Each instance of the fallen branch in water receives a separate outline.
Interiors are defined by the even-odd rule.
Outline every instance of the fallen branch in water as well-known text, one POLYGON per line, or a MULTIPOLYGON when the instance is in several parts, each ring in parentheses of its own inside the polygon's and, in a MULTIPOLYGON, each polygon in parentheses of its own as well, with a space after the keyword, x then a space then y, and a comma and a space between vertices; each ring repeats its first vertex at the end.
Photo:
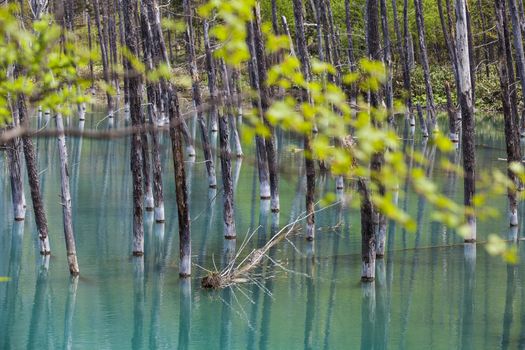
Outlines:
MULTIPOLYGON (((291 234, 299 232, 300 229, 297 224, 308 217, 304 211, 297 219, 285 226, 278 232, 262 247, 251 251, 241 262, 236 265, 236 262, 243 248, 247 242, 243 243, 234 259, 221 271, 209 271, 208 275, 202 278, 201 283, 201 287, 207 289, 222 289, 234 285, 254 281, 251 274, 253 269, 255 269, 265 257, 274 263, 277 262, 267 255, 268 251, 284 239, 288 238, 291 234)), ((336 202, 315 212, 316 213, 329 208, 340 203, 336 202)), ((279 264, 275 264, 282 268, 279 264)))

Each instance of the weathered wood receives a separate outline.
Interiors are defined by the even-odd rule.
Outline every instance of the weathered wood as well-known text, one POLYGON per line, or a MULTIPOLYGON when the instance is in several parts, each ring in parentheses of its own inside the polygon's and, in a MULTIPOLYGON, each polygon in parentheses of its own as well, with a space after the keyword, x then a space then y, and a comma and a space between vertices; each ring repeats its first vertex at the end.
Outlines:
MULTIPOLYGON (((219 139, 220 149, 221 169, 223 185, 223 213, 224 235, 225 239, 236 239, 236 234, 234 203, 232 171, 231 162, 232 154, 229 140, 230 138, 230 131, 228 113, 231 113, 231 109, 227 104, 225 111, 219 117, 219 139)), ((228 84, 228 69, 224 61, 221 61, 222 75, 222 83, 225 88, 228 84)))
MULTIPOLYGON (((47 255, 51 254, 48 233, 48 227, 46 215, 40 191, 40 185, 36 154, 32 139, 28 134, 22 137, 24 153, 30 190, 33 206, 34 215, 38 233, 40 254, 43 255, 47 255)), ((17 106, 21 125, 27 127, 29 124, 29 118, 27 110, 25 95, 20 94, 17 99, 17 106)))
POLYGON ((393 77, 393 69, 392 52, 390 35, 388 19, 388 13, 387 9, 386 0, 380 0, 381 21, 381 25, 383 36, 383 63, 385 64, 387 76, 384 88, 385 99, 387 111, 387 120, 389 125, 393 125, 394 121, 394 112, 393 77))
POLYGON ((269 174, 271 198, 271 212, 277 212, 280 210, 279 191, 279 174, 275 138, 275 132, 274 128, 265 116, 270 104, 270 90, 267 85, 267 59, 265 53, 265 49, 264 40, 262 34, 261 23, 260 4, 257 2, 254 10, 253 35, 256 57, 259 83, 258 85, 260 98, 261 98, 262 119, 269 131, 269 135, 265 139, 265 146, 267 157, 269 174))
POLYGON ((496 24, 498 36, 498 64, 502 104, 504 117, 506 146, 508 167, 507 171, 509 179, 514 186, 508 187, 509 209, 509 222, 511 226, 518 226, 518 201, 516 187, 519 181, 516 174, 511 170, 510 165, 514 162, 520 162, 521 158, 520 139, 519 141, 518 127, 511 105, 509 78, 509 73, 507 65, 508 60, 507 53, 507 46, 510 46, 510 34, 507 29, 506 24, 506 11, 505 0, 495 0, 496 16, 496 24))
MULTIPOLYGON (((509 7, 509 11, 511 16, 512 21, 513 39, 514 37, 515 62, 517 69, 518 76, 520 80, 522 91, 525 91, 525 55, 523 43, 523 38, 521 30, 520 23, 518 8, 516 0, 508 0, 509 7)), ((525 131, 525 114, 523 114, 521 119, 520 126, 520 132, 523 134, 525 131)), ((525 100, 525 92, 523 95, 524 102, 525 100)))
POLYGON ((410 116, 412 105, 412 95, 411 82, 410 71, 411 67, 410 63, 411 57, 413 58, 413 51, 411 54, 411 36, 409 28, 408 7, 408 0, 404 0, 403 15, 404 41, 404 47, 405 59, 403 63, 403 87, 405 91, 405 103, 407 110, 410 116))
POLYGON ((470 65, 468 45, 468 38, 466 18, 466 9, 465 0, 456 0, 456 36, 457 60, 459 87, 460 94, 459 99, 462 116, 462 142, 463 158, 464 180, 464 203, 467 208, 466 219, 469 226, 469 231, 464 241, 473 242, 476 240, 476 218, 474 214, 475 177, 475 160, 474 119, 470 73, 470 65))
POLYGON ((76 246, 73 228, 72 207, 70 188, 70 184, 68 164, 68 155, 65 137, 63 133, 64 128, 63 121, 61 114, 57 114, 55 117, 56 127, 59 133, 57 140, 58 150, 60 162, 61 188, 61 201, 63 216, 64 235, 65 239, 68 265, 71 276, 77 276, 80 272, 77 259, 76 250, 76 246))
MULTIPOLYGON (((105 83, 109 86, 111 84, 111 80, 109 70, 109 64, 107 50, 106 42, 103 30, 101 18, 100 7, 98 0, 93 0, 93 6, 95 17, 95 22, 97 27, 99 43, 101 52, 101 56, 103 71, 103 75, 105 83)), ((106 92, 107 106, 108 110, 108 114, 110 119, 110 123, 112 123, 113 113, 114 107, 113 96, 107 90, 106 92)))
MULTIPOLYGON (((24 221, 26 212, 25 203, 25 197, 23 184, 22 165, 21 157, 22 155, 22 142, 20 138, 15 138, 8 143, 6 147, 11 188, 14 220, 17 221, 24 221)), ((14 127, 19 125, 18 108, 12 106, 11 110, 12 112, 12 123, 9 123, 7 129, 14 127)))
MULTIPOLYGON (((164 200, 162 178, 162 165, 160 157, 160 149, 157 126, 158 122, 157 98, 158 97, 160 85, 149 81, 146 84, 147 97, 149 102, 147 107, 149 123, 152 127, 150 134, 152 147, 153 193, 155 211, 154 216, 156 222, 161 223, 165 221, 164 200)), ((147 69, 151 71, 154 69, 153 65, 152 54, 153 48, 151 42, 152 39, 151 28, 143 5, 143 11, 141 11, 141 29, 143 44, 144 59, 147 69)))
POLYGON ((445 84, 445 91, 447 102, 447 111, 449 119, 449 137, 452 142, 456 143, 459 141, 459 137, 457 127, 457 113, 452 100, 450 85, 448 81, 445 84))
POLYGON ((209 35, 209 22, 206 20, 204 20, 203 25, 204 44, 205 50, 207 71, 208 81, 208 87, 211 101, 209 113, 210 115, 209 119, 210 121, 210 129, 213 133, 218 131, 217 106, 216 106, 218 98, 216 64, 211 47, 211 43, 209 35))
POLYGON ((416 20, 419 42, 420 56, 425 83, 426 95, 426 103, 427 101, 426 109, 428 116, 430 129, 433 131, 437 127, 435 110, 434 97, 431 81, 428 54, 426 44, 426 39, 422 0, 414 0, 414 5, 416 13, 416 20))
POLYGON ((192 8, 189 0, 184 0, 183 5, 187 28, 186 29, 186 47, 190 73, 192 81, 192 89, 194 106, 197 110, 197 121, 200 128, 202 147, 207 171, 209 187, 213 188, 217 186, 215 167, 214 161, 211 150, 207 127, 202 108, 202 98, 200 88, 200 81, 195 50, 195 37, 193 29, 192 8))
MULTIPOLYGON (((308 131, 304 136, 303 141, 303 145, 305 152, 305 166, 307 183, 306 196, 306 209, 307 215, 306 240, 313 240, 315 236, 315 214, 314 210, 315 206, 315 166, 311 143, 311 132, 308 131)), ((304 29, 303 4, 302 0, 293 0, 293 6, 296 29, 297 54, 301 63, 301 71, 306 81, 310 81, 310 70, 309 55, 307 49, 307 44, 304 29)), ((308 93, 305 89, 301 89, 301 98, 303 102, 309 102, 308 93)))
MULTIPOLYGON (((144 252, 143 202, 144 197, 143 182, 143 161, 142 140, 140 132, 134 132, 131 138, 131 167, 133 182, 133 240, 132 251, 134 256, 142 256, 144 252)), ((142 83, 140 75, 135 71, 130 61, 125 59, 126 78, 128 85, 131 122, 134 127, 140 127, 144 119, 142 115, 142 83)), ((138 56, 139 49, 137 43, 138 36, 137 27, 134 14, 138 11, 136 4, 131 0, 123 0, 123 5, 126 49, 134 56, 138 56)))

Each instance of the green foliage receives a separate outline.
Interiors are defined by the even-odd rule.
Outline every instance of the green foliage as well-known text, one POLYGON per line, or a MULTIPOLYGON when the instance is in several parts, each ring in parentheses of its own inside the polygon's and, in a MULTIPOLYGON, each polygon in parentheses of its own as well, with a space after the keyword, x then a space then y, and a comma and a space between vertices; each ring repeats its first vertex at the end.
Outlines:
POLYGON ((79 77, 77 67, 87 65, 89 58, 89 53, 68 39, 62 49, 60 42, 61 28, 53 23, 48 16, 33 23, 30 29, 21 28, 20 23, 15 16, 13 7, 1 7, 0 12, 0 124, 4 123, 9 120, 11 115, 9 99, 14 98, 20 94, 25 94, 31 103, 64 114, 70 114, 69 105, 84 102, 88 99, 81 93, 86 84, 79 77), (19 73, 15 78, 13 72, 15 64, 19 73))
MULTIPOLYGON (((381 62, 360 60, 358 72, 349 74, 343 77, 344 82, 363 92, 358 96, 357 107, 349 105, 347 91, 327 80, 328 73, 333 74, 337 71, 329 63, 311 60, 312 79, 308 82, 301 72, 299 59, 285 53, 283 60, 270 68, 267 83, 270 87, 278 87, 285 90, 284 97, 273 102, 267 111, 266 118, 272 124, 284 130, 294 132, 299 135, 310 134, 315 124, 319 130, 312 141, 312 157, 328 164, 333 174, 342 175, 349 180, 357 178, 370 179, 374 206, 388 217, 412 231, 416 229, 416 222, 407 212, 395 205, 393 199, 396 192, 403 192, 399 185, 404 182, 416 193, 426 199, 433 206, 432 219, 456 230, 458 234, 466 236, 469 232, 464 215, 474 212, 474 208, 466 207, 445 195, 430 178, 428 155, 416 151, 406 154, 396 133, 388 127, 381 126, 388 115, 383 107, 373 108, 366 103, 362 97, 366 91, 379 91, 385 79, 385 68, 381 62), (384 163, 380 171, 372 171, 369 165, 376 154, 384 154, 384 163), (307 90, 310 101, 302 101, 298 90, 307 90), (384 187, 387 191, 382 195, 378 186, 384 187)), ((217 55, 233 65, 243 64, 247 58, 246 53, 238 54, 232 59, 230 54, 232 48, 244 50, 244 23, 252 18, 250 9, 253 1, 231 6, 219 0, 213 0, 199 12, 209 17, 214 9, 220 22, 214 30, 215 36, 224 45, 217 55)), ((490 219, 497 214, 496 209, 490 206, 489 196, 500 194, 513 186, 500 170, 482 174, 475 200, 477 220, 490 219)), ((433 135, 428 146, 438 150, 444 156, 437 166, 443 171, 461 176, 462 172, 458 166, 447 160, 448 153, 453 152, 455 148, 448 138, 438 132, 433 135)), ((444 81, 454 81, 450 69, 438 68, 432 71, 432 79, 436 89, 436 103, 445 104, 444 81)), ((244 125, 245 135, 252 136, 256 133, 268 134, 256 110, 248 112, 248 122, 244 125)), ((503 241, 492 238, 488 245, 489 252, 502 256, 508 261, 515 261, 518 257, 503 241)), ((419 102, 424 94, 422 75, 416 70, 414 81, 416 94, 415 100, 419 102)), ((269 31, 264 31, 268 48, 277 40, 269 31)), ((427 27, 437 28, 439 19, 426 17, 427 27)), ((437 14, 434 3, 425 0, 425 11, 433 11, 437 14)), ((291 6, 291 2, 280 2, 279 6, 291 6)), ((334 1, 331 5, 337 8, 342 2, 334 1)), ((351 196, 358 199, 353 203, 359 206, 359 196, 351 196)), ((521 168, 516 171, 525 176, 525 171, 521 168)), ((341 11, 337 10, 337 15, 340 21, 341 11)), ((429 36, 432 41, 436 31, 429 36)))

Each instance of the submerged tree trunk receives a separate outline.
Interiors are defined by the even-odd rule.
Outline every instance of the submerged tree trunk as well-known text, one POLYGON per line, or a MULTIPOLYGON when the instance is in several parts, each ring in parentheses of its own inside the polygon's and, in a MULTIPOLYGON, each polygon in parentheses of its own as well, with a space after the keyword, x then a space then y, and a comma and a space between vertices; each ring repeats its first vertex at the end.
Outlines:
POLYGON ((426 93, 426 100, 427 104, 426 108, 430 123, 430 127, 432 131, 437 127, 433 91, 431 82, 429 62, 426 44, 425 33, 425 28, 422 3, 422 0, 414 0, 414 4, 416 12, 416 21, 418 33, 421 63, 422 65, 425 83, 426 93))
POLYGON ((207 170, 209 187, 214 188, 217 186, 215 167, 210 144, 206 122, 202 110, 202 98, 199 84, 200 82, 197 64, 194 41, 195 41, 193 29, 192 10, 190 0, 184 0, 183 4, 187 27, 186 32, 186 45, 189 64, 189 68, 192 81, 192 88, 194 105, 197 110, 197 121, 200 126, 202 146, 207 170))
MULTIPOLYGON (((515 56, 517 71, 521 84, 522 91, 525 91, 525 56, 523 42, 523 38, 520 25, 520 21, 517 3, 516 0, 508 0, 509 6, 509 11, 511 15, 514 43, 515 52, 515 56)), ((525 132, 525 113, 521 117, 520 130, 523 135, 525 132)), ((523 93, 523 98, 525 102, 525 93, 523 93)))
POLYGON ((447 82, 445 82, 445 92, 447 100, 447 111, 449 119, 449 137, 451 141, 455 143, 459 142, 459 137, 457 127, 457 114, 456 109, 453 104, 451 93, 450 84, 447 82))
MULTIPOLYGON (((22 164, 21 156, 22 142, 20 138, 15 138, 7 144, 7 154, 12 197, 13 211, 15 221, 24 221, 26 212, 25 197, 23 185, 22 164)), ((13 120, 11 125, 8 127, 15 127, 19 124, 18 109, 12 106, 12 116, 13 120)))
POLYGON ((403 62, 403 86, 406 94, 405 99, 405 105, 409 114, 411 113, 412 105, 412 98, 410 70, 411 68, 410 61, 411 53, 410 49, 411 45, 411 36, 409 28, 408 9, 408 0, 404 0, 403 15, 404 41, 404 48, 405 58, 403 62))
POLYGON ((210 116, 209 118, 210 122, 210 129, 213 133, 218 131, 218 121, 217 100, 218 100, 216 63, 214 59, 209 36, 209 22, 206 20, 204 20, 203 28, 204 42, 207 69, 208 81, 208 87, 210 95, 210 108, 209 112, 210 116))
MULTIPOLYGON (((235 239, 236 237, 235 215, 234 206, 233 183, 231 162, 232 154, 230 144, 230 132, 228 120, 228 115, 231 111, 230 102, 226 102, 225 110, 219 117, 219 139, 220 149, 221 169, 223 184, 223 211, 224 237, 227 239, 235 239)), ((224 61, 221 61, 223 79, 222 83, 225 88, 228 84, 228 70, 224 61)))
POLYGON ((267 85, 267 63, 265 52, 265 47, 262 35, 260 5, 257 1, 254 12, 255 16, 253 32, 254 45, 257 58, 258 75, 259 83, 259 94, 261 98, 262 118, 270 133, 265 139, 265 145, 267 157, 270 182, 271 202, 271 212, 277 212, 280 210, 279 193, 279 178, 277 156, 276 152, 275 133, 274 127, 270 124, 265 115, 270 104, 270 90, 267 85))
MULTIPOLYGON (((143 164, 142 141, 140 132, 134 132, 132 136, 131 145, 131 167, 133 183, 133 255, 141 257, 144 253, 143 202, 144 193, 143 188, 143 164)), ((125 61, 126 74, 126 78, 128 82, 130 109, 130 114, 133 127, 137 128, 140 127, 144 119, 142 115, 142 84, 140 76, 134 69, 129 59, 125 61)), ((124 21, 125 29, 125 41, 127 49, 134 57, 138 57, 138 53, 137 38, 138 40, 137 26, 134 14, 138 11, 136 4, 131 0, 123 0, 124 21)))
POLYGON ((63 214, 63 222, 68 264, 70 273, 72 276, 76 276, 80 273, 76 253, 76 246, 73 228, 72 208, 69 177, 68 162, 68 156, 64 132, 63 120, 61 114, 57 114, 55 118, 57 130, 59 133, 57 140, 60 162, 61 186, 61 202, 63 214))
MULTIPOLYGON (((106 88, 110 86, 111 80, 109 70, 109 65, 107 49, 106 42, 104 35, 101 21, 100 6, 98 0, 93 0, 93 6, 95 15, 95 19, 98 32, 98 36, 100 47, 103 72, 103 75, 106 86, 106 88)), ((110 123, 112 123, 114 105, 113 107, 113 98, 110 92, 106 91, 108 114, 110 118, 110 123)))
MULTIPOLYGON (((40 191, 40 182, 35 149, 30 135, 26 135, 22 137, 25 158, 30 189, 36 225, 38 232, 40 255, 47 255, 51 254, 48 233, 48 225, 43 202, 40 191)), ((18 107, 18 111, 21 125, 25 127, 29 127, 29 118, 26 103, 26 95, 20 94, 17 101, 18 107)))
MULTIPOLYGON (((156 222, 161 223, 165 221, 164 200, 162 178, 162 166, 160 156, 160 148, 157 127, 158 120, 157 97, 160 94, 159 83, 147 82, 146 87, 147 97, 149 102, 147 107, 149 120, 148 121, 152 128, 150 133, 152 145, 152 159, 153 181, 153 195, 155 211, 154 216, 156 222)), ((151 28, 148 21, 147 14, 141 10, 141 18, 144 59, 146 66, 149 71, 153 71, 152 52, 153 50, 151 28)))
POLYGON ((387 75, 384 90, 385 88, 385 99, 387 110, 387 119, 389 124, 392 125, 394 121, 393 116, 394 103, 393 88, 393 64, 392 59, 391 44, 388 21, 388 13, 387 9, 386 0, 380 0, 381 18, 382 29, 383 35, 383 61, 385 65, 387 75))
MULTIPOLYGON (((306 196, 307 227, 306 232, 306 239, 312 241, 315 236, 315 215, 314 211, 315 203, 315 166, 311 144, 311 131, 307 131, 303 139, 305 158, 305 166, 307 183, 306 196)), ((301 62, 301 70, 306 81, 310 81, 310 66, 306 39, 304 31, 303 4, 302 0, 293 0, 293 7, 295 20, 296 30, 297 53, 301 62)), ((308 92, 304 89, 302 89, 301 94, 302 102, 308 102, 308 92)))
POLYGON ((511 226, 518 226, 518 201, 516 187, 518 183, 518 179, 515 173, 510 168, 511 163, 516 162, 520 162, 521 158, 520 142, 518 131, 518 127, 515 123, 516 119, 514 115, 511 106, 509 78, 509 72, 507 68, 507 47, 510 43, 509 33, 506 26, 506 8, 504 0, 495 0, 496 14, 496 22, 498 37, 498 63, 501 93, 502 104, 504 116, 506 145, 508 169, 508 176, 513 186, 508 188, 509 208, 509 222, 511 226))
POLYGON ((469 230, 468 234, 465 238, 465 242, 475 242, 476 238, 476 218, 474 212, 475 176, 475 160, 474 119, 470 73, 470 65, 468 45, 468 38, 466 18, 466 9, 465 0, 456 0, 456 10, 457 60, 459 87, 460 94, 459 98, 462 115, 462 141, 463 157, 464 179, 464 203, 467 208, 466 219, 469 226, 469 230))

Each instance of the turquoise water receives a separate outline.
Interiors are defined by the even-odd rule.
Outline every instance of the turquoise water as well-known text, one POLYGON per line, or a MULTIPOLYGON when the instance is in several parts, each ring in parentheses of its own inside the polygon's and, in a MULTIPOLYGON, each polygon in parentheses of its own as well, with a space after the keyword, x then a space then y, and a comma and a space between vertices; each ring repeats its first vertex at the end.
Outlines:
MULTIPOLYGON (((129 140, 101 141, 68 139, 74 222, 81 276, 79 280, 71 280, 67 268, 61 218, 58 158, 55 139, 38 139, 40 174, 50 229, 50 238, 53 254, 45 270, 37 249, 34 219, 30 209, 25 222, 15 223, 11 220, 10 192, 5 155, 0 159, 0 276, 11 276, 9 283, 0 283, 0 349, 173 349, 358 349, 490 349, 523 347, 525 343, 525 246, 518 245, 522 264, 510 267, 499 259, 488 256, 482 243, 491 232, 506 238, 509 234, 505 218, 478 223, 479 245, 464 246, 461 239, 445 227, 429 220, 430 209, 425 201, 412 193, 400 197, 398 204, 407 208, 419 223, 418 232, 410 233, 390 222, 386 258, 378 262, 376 283, 364 286, 360 282, 360 241, 359 212, 347 203, 332 206, 317 214, 317 240, 312 244, 306 243, 301 231, 269 252, 275 264, 266 263, 258 269, 256 282, 220 291, 200 289, 200 279, 207 269, 224 266, 226 246, 222 237, 222 193, 208 190, 202 156, 198 151, 196 163, 187 163, 191 196, 193 278, 184 282, 178 279, 178 239, 174 184, 169 139, 165 134, 162 141, 167 222, 163 225, 153 223, 152 213, 145 214, 146 252, 144 259, 131 257, 131 175, 129 169, 129 140)), ((253 145, 245 145, 245 158, 234 163, 238 248, 248 235, 254 234, 241 255, 264 244, 275 230, 293 220, 304 210, 302 154, 289 151, 299 143, 289 134, 280 134, 279 141, 283 177, 281 183, 281 212, 278 218, 259 203, 256 172, 253 166, 253 145)), ((505 167, 505 152, 500 123, 485 122, 478 125, 478 168, 505 167)), ((462 197, 462 181, 436 168, 429 170, 445 192, 459 201, 462 197)), ((335 188, 334 179, 322 175, 317 182, 319 197, 335 188)), ((406 142, 406 150, 424 150, 430 160, 436 150, 422 145, 417 136, 415 143, 406 142)), ((506 211, 506 196, 490 198, 502 211, 506 211)), ((97 115, 88 115, 86 128, 96 128, 97 115)), ((520 207, 521 221, 525 219, 524 209, 520 207)))

